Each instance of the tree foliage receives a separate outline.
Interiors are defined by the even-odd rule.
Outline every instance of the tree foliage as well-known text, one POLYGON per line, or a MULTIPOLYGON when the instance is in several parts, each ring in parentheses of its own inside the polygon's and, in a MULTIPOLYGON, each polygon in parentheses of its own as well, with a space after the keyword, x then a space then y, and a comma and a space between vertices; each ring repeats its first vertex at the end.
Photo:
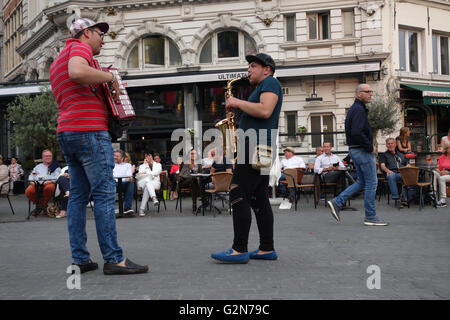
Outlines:
POLYGON ((378 92, 373 95, 371 102, 368 105, 368 117, 369 123, 374 133, 379 131, 384 134, 388 134, 392 133, 395 129, 398 122, 400 118, 400 111, 398 107, 394 96, 392 95, 385 96, 381 93, 378 92))
POLYGON ((25 95, 18 95, 14 101, 8 105, 7 114, 7 118, 11 125, 11 136, 12 144, 20 148, 26 156, 33 156, 34 150, 39 150, 50 149, 55 154, 58 149, 58 145, 56 137, 58 109, 51 90, 48 87, 41 90, 41 94, 35 96, 25 95))

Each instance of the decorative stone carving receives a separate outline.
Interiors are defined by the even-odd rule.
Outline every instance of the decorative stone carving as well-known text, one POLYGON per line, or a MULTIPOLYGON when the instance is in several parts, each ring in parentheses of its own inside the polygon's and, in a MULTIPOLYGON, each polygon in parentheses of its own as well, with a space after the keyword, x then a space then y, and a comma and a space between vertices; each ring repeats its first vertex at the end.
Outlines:
POLYGON ((265 2, 260 0, 258 0, 255 12, 256 17, 260 19, 266 26, 267 27, 269 27, 272 23, 280 14, 280 9, 277 2, 273 6, 272 2, 263 3, 265 2))

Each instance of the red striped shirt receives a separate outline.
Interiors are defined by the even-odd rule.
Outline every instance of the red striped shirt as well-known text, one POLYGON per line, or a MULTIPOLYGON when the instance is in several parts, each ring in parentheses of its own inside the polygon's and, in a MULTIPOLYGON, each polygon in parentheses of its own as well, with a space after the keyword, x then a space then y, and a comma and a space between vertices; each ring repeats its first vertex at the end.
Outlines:
POLYGON ((70 57, 79 56, 87 60, 90 66, 93 66, 93 53, 91 48, 87 45, 82 43, 77 39, 68 39, 64 48, 56 59, 52 64, 50 70, 50 82, 53 93, 58 106, 58 124, 57 133, 65 131, 91 131, 108 130, 108 111, 101 93, 100 85, 92 85, 82 84, 75 82, 69 78, 68 69, 68 64, 70 57))

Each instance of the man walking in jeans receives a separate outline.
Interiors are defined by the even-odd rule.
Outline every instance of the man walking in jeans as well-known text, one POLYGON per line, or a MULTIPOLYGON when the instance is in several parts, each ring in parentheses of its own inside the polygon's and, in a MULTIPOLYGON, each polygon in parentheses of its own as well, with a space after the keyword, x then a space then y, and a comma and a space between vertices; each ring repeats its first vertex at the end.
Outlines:
POLYGON ((74 21, 69 30, 72 37, 67 40, 65 46, 50 68, 50 83, 59 110, 57 137, 69 168, 70 182, 70 194, 67 212, 68 231, 73 263, 79 267, 82 273, 97 269, 98 265, 90 259, 90 255, 86 245, 87 240, 86 227, 86 206, 91 195, 94 201, 94 212, 98 242, 104 259, 103 274, 129 274, 144 273, 148 271, 148 267, 135 264, 122 255, 122 249, 117 242, 116 225, 114 208, 116 189, 116 185, 113 175, 114 162, 111 138, 108 132, 108 111, 100 90, 101 83, 110 83, 118 93, 118 86, 113 73, 98 70, 93 67, 93 56, 99 54, 104 43, 103 38, 109 28, 108 23, 96 23, 89 19, 82 18, 74 21))
POLYGON ((364 197, 365 216, 364 225, 371 226, 386 226, 389 224, 382 221, 376 216, 375 198, 377 186, 377 181, 376 162, 374 153, 373 138, 372 131, 368 121, 366 104, 370 102, 374 92, 368 84, 360 84, 356 89, 356 98, 347 115, 345 122, 346 141, 349 148, 349 153, 357 172, 357 181, 342 192, 336 197, 328 202, 332 215, 337 221, 340 221, 339 211, 350 197, 363 189, 365 190, 364 197))

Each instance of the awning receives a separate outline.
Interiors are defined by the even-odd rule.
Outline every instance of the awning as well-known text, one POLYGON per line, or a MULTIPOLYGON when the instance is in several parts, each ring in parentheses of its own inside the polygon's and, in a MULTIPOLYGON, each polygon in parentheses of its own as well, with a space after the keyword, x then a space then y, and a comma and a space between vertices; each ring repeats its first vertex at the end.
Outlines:
POLYGON ((412 89, 417 90, 422 92, 424 106, 425 105, 450 106, 450 87, 446 87, 428 86, 423 85, 401 84, 404 86, 412 89))
MULTIPOLYGON (((138 87, 158 85, 164 85, 190 83, 212 82, 219 81, 229 80, 239 76, 247 76, 247 68, 231 72, 219 71, 186 75, 175 74, 160 76, 153 76, 148 78, 138 79, 126 79, 127 87, 138 87)), ((351 63, 345 64, 323 65, 292 67, 278 68, 275 73, 275 77, 279 78, 290 77, 300 77, 316 75, 332 75, 369 72, 376 72, 380 70, 380 62, 365 62, 363 63, 351 63)))
POLYGON ((48 86, 48 84, 44 85, 33 85, 13 86, 14 85, 8 86, 0 87, 0 96, 15 96, 21 94, 36 94, 41 92, 40 90, 46 86, 48 86))
MULTIPOLYGON (((178 73, 150 75, 148 77, 136 79, 124 77, 124 81, 127 87, 139 87, 193 83, 204 83, 230 80, 236 77, 247 75, 247 68, 230 71, 224 71, 226 70, 201 72, 185 75, 178 73)), ((292 67, 281 67, 276 69, 275 77, 280 78, 290 78, 303 77, 315 75, 330 75, 353 74, 369 72, 375 72, 380 71, 380 62, 358 62, 353 63, 322 65, 311 65, 292 67)), ((49 84, 41 85, 5 86, 0 88, 0 96, 13 96, 19 94, 34 94, 39 93, 41 88, 49 84)))

